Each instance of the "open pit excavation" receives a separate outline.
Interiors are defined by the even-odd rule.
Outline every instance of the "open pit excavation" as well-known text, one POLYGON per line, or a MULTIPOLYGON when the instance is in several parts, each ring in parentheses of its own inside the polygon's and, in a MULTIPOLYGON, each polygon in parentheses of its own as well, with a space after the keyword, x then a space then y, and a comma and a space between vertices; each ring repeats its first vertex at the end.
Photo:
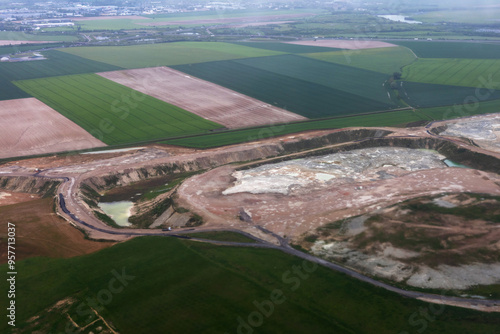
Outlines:
MULTIPOLYGON (((442 139, 422 128, 400 129, 359 129, 315 131, 242 144, 205 150, 197 150, 160 145, 141 147, 134 150, 88 155, 40 158, 7 163, 0 167, 0 174, 7 179, 21 176, 61 180, 57 193, 59 214, 94 239, 125 240, 135 236, 148 235, 180 236, 183 232, 234 230, 245 233, 260 241, 254 244, 223 242, 216 242, 223 245, 274 248, 342 272, 359 279, 412 298, 425 298, 441 302, 458 303, 465 308, 477 304, 489 311, 500 311, 500 301, 447 297, 400 289, 366 276, 354 270, 292 248, 288 243, 300 241, 304 234, 337 220, 375 212, 394 204, 421 196, 433 196, 445 193, 481 193, 500 196, 500 176, 494 171, 447 167, 443 161, 446 157, 464 165, 471 161, 486 170, 499 163, 496 154, 487 155, 481 150, 466 143, 442 139), (90 202, 82 194, 84 190, 102 194, 114 188, 134 184, 143 180, 188 172, 193 174, 176 187, 172 196, 176 206, 200 216, 204 225, 167 231, 162 224, 147 227, 131 226, 120 228, 113 227, 98 219, 90 202)), ((358 222, 357 226, 361 231, 364 225, 358 222)))
POLYGON ((445 130, 438 134, 442 136, 457 137, 467 138, 471 140, 480 147, 500 153, 500 115, 491 115, 489 116, 473 117, 468 119, 446 123, 445 130))
POLYGON ((447 192, 466 192, 500 194, 500 188, 497 183, 500 179, 497 174, 462 168, 448 168, 442 161, 445 157, 433 151, 387 147, 377 147, 333 154, 324 156, 287 161, 276 164, 270 164, 238 171, 236 167, 224 166, 190 178, 179 189, 179 200, 205 214, 209 222, 225 223, 232 227, 242 225, 240 218, 243 211, 248 220, 280 235, 293 239, 306 232, 333 221, 363 214, 410 198, 447 192))

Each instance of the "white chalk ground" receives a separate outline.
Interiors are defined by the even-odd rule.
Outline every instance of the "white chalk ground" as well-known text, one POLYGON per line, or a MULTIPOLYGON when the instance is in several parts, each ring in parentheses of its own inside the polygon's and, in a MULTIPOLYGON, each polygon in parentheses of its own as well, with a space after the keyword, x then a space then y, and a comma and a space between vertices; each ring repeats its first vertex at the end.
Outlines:
POLYGON ((486 149, 489 149, 500 153, 500 115, 489 115, 487 116, 480 116, 461 121, 454 123, 447 123, 447 129, 443 132, 439 134, 443 136, 462 137, 471 139, 478 145, 486 149))
POLYGON ((231 175, 237 180, 233 186, 223 191, 224 195, 247 192, 252 194, 277 193, 288 195, 292 190, 316 184, 318 185, 325 184, 334 179, 351 179, 359 182, 377 179, 392 178, 402 173, 434 168, 443 168, 447 167, 442 161, 445 157, 435 151, 400 148, 382 147, 356 150, 322 156, 265 165, 250 170, 236 171, 231 175))
POLYGON ((143 147, 133 147, 131 148, 118 149, 108 150, 103 150, 99 151, 87 152, 81 153, 84 154, 91 154, 89 155, 96 154, 104 154, 111 153, 124 152, 137 150, 145 148, 143 147))
POLYGON ((421 288, 444 289, 456 289, 463 290, 478 285, 491 285, 500 283, 500 263, 487 264, 483 263, 477 263, 459 266, 440 265, 436 268, 432 268, 422 265, 408 265, 398 259, 407 259, 418 256, 420 253, 394 247, 390 244, 384 245, 384 251, 377 255, 368 255, 356 250, 350 248, 348 242, 335 242, 327 243, 324 241, 316 241, 311 249, 314 254, 329 260, 339 261, 349 266, 369 273, 369 274, 401 282, 406 280, 407 285, 421 288))

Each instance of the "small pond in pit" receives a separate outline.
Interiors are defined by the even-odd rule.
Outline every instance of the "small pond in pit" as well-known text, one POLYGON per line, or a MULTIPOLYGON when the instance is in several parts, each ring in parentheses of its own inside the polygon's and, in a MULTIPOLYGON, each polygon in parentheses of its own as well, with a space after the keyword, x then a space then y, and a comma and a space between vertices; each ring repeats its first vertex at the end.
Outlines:
POLYGON ((465 166, 465 165, 454 162, 448 159, 443 160, 443 162, 449 167, 456 167, 465 168, 469 168, 471 167, 465 166))
POLYGON ((99 207, 109 216, 120 226, 127 227, 132 225, 128 221, 128 219, 131 215, 131 210, 134 204, 133 202, 129 201, 117 201, 115 202, 100 202, 99 207))

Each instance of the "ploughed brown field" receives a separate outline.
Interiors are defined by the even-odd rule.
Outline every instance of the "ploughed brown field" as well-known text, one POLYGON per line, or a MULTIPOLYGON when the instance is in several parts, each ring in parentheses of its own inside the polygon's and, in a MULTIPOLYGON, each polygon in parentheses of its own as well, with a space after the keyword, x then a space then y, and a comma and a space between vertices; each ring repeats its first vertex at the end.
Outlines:
POLYGON ((306 118, 291 112, 281 109, 215 84, 188 75, 167 67, 149 68, 97 73, 103 77, 189 111, 204 118, 218 123, 230 128, 248 127, 267 124, 291 122, 305 120, 306 118))
MULTIPOLYGON (((59 257, 71 257, 91 253, 115 244, 111 242, 98 242, 85 239, 83 233, 79 231, 53 212, 54 198, 43 198, 6 206, 0 206, 0 215, 2 218, 0 222, 0 240, 4 241, 7 237, 7 222, 15 224, 16 230, 16 259, 20 260, 23 259, 36 256, 59 257)), ((0 254, 0 263, 5 263, 7 258, 7 247, 2 247, 0 254)))
POLYGON ((11 100, 0 101, 0 142, 0 158, 41 154, 48 153, 72 150, 76 150, 105 146, 105 144, 92 136, 82 128, 40 101, 34 98, 27 98, 11 100))
POLYGON ((384 42, 378 41, 353 40, 352 40, 318 40, 314 41, 300 41, 288 42, 286 43, 293 44, 311 46, 328 47, 332 48, 351 49, 351 50, 360 49, 380 48, 387 47, 394 47, 398 45, 396 45, 384 42))

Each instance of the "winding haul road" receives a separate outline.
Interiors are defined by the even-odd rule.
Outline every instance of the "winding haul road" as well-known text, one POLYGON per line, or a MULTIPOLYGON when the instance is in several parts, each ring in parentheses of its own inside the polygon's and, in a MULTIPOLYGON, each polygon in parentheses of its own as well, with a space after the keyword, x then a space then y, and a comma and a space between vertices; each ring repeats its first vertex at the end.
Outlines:
MULTIPOLYGON (((115 171, 120 167, 133 168, 143 166, 146 157, 151 161, 157 160, 159 162, 169 160, 169 155, 147 152, 136 152, 126 159, 119 157, 122 163, 113 163, 114 158, 108 159, 106 164, 91 163, 77 168, 68 169, 67 166, 49 169, 34 173, 27 169, 7 170, 0 167, 0 175, 7 176, 27 176, 60 180, 61 184, 58 189, 57 197, 58 203, 58 213, 79 229, 85 230, 93 239, 124 240, 137 236, 162 236, 180 238, 226 246, 249 247, 275 249, 347 275, 351 277, 409 298, 420 299, 430 302, 473 308, 481 306, 485 309, 491 308, 496 310, 500 309, 500 300, 495 300, 464 298, 404 290, 376 280, 350 269, 295 249, 290 246, 288 240, 260 226, 254 225, 255 228, 273 237, 277 240, 276 244, 261 239, 240 230, 224 228, 215 228, 179 229, 175 232, 149 229, 113 228, 97 219, 84 206, 78 196, 80 183, 89 175, 89 170, 101 175, 111 171, 115 171), (256 241, 255 243, 248 243, 210 240, 199 238, 193 238, 185 235, 202 231, 228 231, 240 233, 256 241)), ((435 136, 431 132, 426 135, 435 136)), ((415 137, 407 134, 406 137, 415 137)))

